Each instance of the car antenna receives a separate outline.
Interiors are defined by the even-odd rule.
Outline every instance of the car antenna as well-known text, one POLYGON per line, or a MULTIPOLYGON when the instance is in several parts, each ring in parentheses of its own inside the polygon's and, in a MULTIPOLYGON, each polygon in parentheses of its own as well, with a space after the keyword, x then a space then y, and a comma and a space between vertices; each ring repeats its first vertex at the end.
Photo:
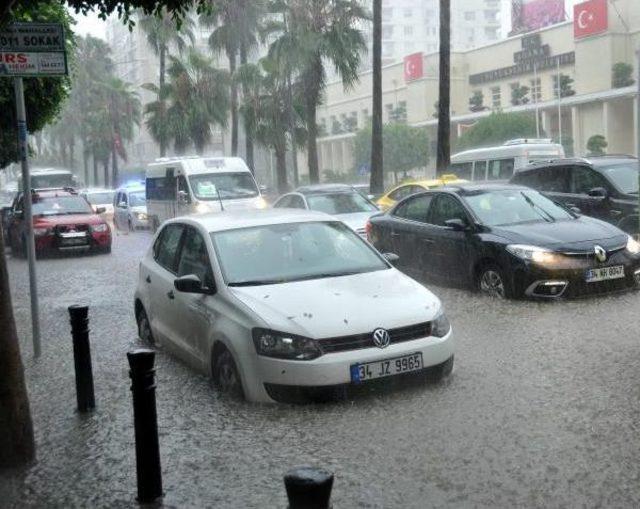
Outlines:
POLYGON ((219 201, 221 209, 221 211, 225 211, 219 190, 217 186, 216 187, 216 191, 219 201))

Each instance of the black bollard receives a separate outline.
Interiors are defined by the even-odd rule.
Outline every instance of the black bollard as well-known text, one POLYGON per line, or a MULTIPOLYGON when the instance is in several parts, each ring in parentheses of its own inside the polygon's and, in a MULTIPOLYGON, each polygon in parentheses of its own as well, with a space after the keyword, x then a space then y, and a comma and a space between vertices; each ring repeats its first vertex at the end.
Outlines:
POLYGON ((304 466, 293 469, 287 472, 284 477, 284 481, 287 493, 289 504, 289 509, 329 509, 331 493, 334 477, 334 475, 326 470, 314 468, 309 466, 304 466))
POLYGON ((94 409, 95 405, 94 389, 90 347, 89 341, 88 314, 88 306, 80 305, 73 305, 68 307, 68 311, 70 316, 71 332, 73 341, 77 401, 78 411, 85 412, 94 409))
POLYGON ((137 482, 138 488, 138 503, 145 503, 153 502, 162 496, 162 479, 158 435, 155 388, 155 371, 154 367, 155 351, 148 349, 139 349, 126 353, 130 367, 130 375, 132 382, 131 389, 133 396, 134 424, 135 428, 137 482))

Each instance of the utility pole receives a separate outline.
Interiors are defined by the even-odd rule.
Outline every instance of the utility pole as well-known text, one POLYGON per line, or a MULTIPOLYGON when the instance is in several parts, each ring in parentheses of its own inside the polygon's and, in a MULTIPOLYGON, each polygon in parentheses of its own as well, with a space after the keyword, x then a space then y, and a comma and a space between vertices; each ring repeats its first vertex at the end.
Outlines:
POLYGON ((439 105, 437 139, 437 151, 436 176, 446 172, 450 165, 450 0, 440 0, 439 54, 439 105))
MULTIPOLYGON (((636 143, 638 162, 638 173, 639 189, 640 187, 640 48, 636 51, 637 61, 637 68, 638 72, 637 87, 638 87, 636 99, 636 143)), ((640 239, 640 192, 638 195, 638 223, 637 238, 640 239)))

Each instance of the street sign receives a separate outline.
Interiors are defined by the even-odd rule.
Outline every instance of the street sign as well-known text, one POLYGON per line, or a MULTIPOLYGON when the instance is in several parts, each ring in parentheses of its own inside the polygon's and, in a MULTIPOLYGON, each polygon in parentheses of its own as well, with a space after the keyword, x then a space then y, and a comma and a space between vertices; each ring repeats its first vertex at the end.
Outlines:
POLYGON ((64 28, 60 23, 13 23, 0 33, 0 76, 22 77, 51 76, 61 76, 67 74, 67 62, 65 48, 64 28))

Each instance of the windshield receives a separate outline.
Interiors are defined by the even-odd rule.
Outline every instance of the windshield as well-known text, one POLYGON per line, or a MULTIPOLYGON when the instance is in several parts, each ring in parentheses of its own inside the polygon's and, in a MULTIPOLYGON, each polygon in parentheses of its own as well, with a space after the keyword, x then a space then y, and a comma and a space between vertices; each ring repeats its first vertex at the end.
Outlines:
POLYGON ((31 188, 36 189, 71 187, 75 185, 72 174, 54 174, 50 175, 46 174, 35 175, 31 175, 31 188))
POLYGON ((90 206, 84 198, 77 196, 63 196, 59 197, 45 197, 33 202, 33 215, 49 216, 71 214, 92 214, 93 212, 90 206))
POLYGON ((512 224, 541 221, 552 222, 563 219, 571 219, 575 217, 565 209, 559 206, 536 191, 518 189, 510 190, 484 191, 463 197, 483 224, 490 226, 502 226, 512 224))
POLYGON ((129 192, 129 206, 132 207, 142 206, 146 206, 146 196, 145 191, 138 191, 134 192, 129 192))
POLYGON ((219 232, 211 234, 225 280, 229 286, 272 284, 376 271, 388 268, 387 264, 364 242, 349 228, 341 222, 298 223, 269 225, 219 232))
POLYGON ((113 203, 114 192, 98 192, 94 193, 87 193, 86 197, 90 204, 95 205, 109 205, 113 203))
POLYGON ((306 197, 308 205, 311 210, 319 211, 334 215, 346 214, 364 212, 372 212, 378 209, 360 193, 355 192, 345 192, 330 194, 311 195, 306 197))
POLYGON ((603 174, 607 176, 610 180, 621 192, 629 194, 637 194, 639 189, 638 172, 638 162, 629 162, 631 163, 620 164, 598 168, 603 174))
POLYGON ((194 196, 199 200, 238 199, 255 197, 259 195, 259 191, 252 175, 248 172, 233 172, 229 173, 215 173, 189 176, 189 179, 194 196))

